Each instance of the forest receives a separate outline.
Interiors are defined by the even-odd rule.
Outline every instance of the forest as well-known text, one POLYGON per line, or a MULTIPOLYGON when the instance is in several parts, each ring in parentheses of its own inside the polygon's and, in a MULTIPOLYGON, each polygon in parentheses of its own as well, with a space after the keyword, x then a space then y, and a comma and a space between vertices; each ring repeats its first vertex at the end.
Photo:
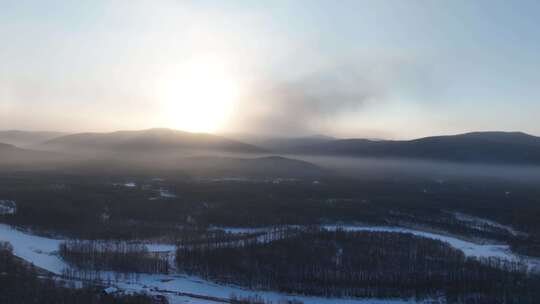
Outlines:
POLYGON ((103 287, 91 285, 85 285, 81 288, 72 288, 75 286, 68 286, 41 273, 33 267, 24 263, 13 255, 11 244, 4 242, 0 242, 0 303, 5 304, 52 304, 67 303, 90 304, 167 304, 167 300, 163 298, 158 299, 143 295, 107 295, 102 292, 103 287))
MULTIPOLYGON (((58 252, 74 268, 70 270, 88 274, 90 279, 95 271, 113 270, 134 275, 145 273, 166 273, 172 271, 165 258, 132 243, 138 240, 155 241, 178 245, 176 264, 178 271, 199 275, 210 280, 253 288, 323 296, 428 298, 444 296, 451 303, 493 304, 498 303, 538 303, 540 286, 537 277, 525 272, 522 265, 495 260, 480 261, 469 258, 446 244, 411 236, 376 233, 355 233, 294 230, 286 227, 317 227, 321 225, 387 225, 431 230, 471 239, 490 240, 511 246, 515 253, 540 257, 540 189, 533 184, 496 179, 460 179, 438 180, 432 178, 393 176, 365 178, 330 176, 316 180, 229 180, 195 179, 163 174, 83 174, 79 172, 19 172, 0 176, 0 200, 14 201, 17 213, 0 215, 1 222, 46 235, 60 235, 69 239, 84 239, 88 241, 66 241, 58 252), (282 227, 263 237, 255 232, 243 234, 227 234, 222 227, 282 227), (482 222, 472 224, 459 217, 457 213, 480 217, 506 226, 495 226, 482 222), (162 196, 164 190, 175 195, 162 196)), ((65 273, 66 277, 80 277, 81 273, 65 273)))
POLYGON ((162 254, 149 252, 145 245, 139 244, 132 244, 125 242, 72 241, 68 241, 60 244, 59 251, 60 256, 67 262, 78 269, 87 269, 97 271, 103 271, 112 270, 127 273, 169 273, 169 266, 167 256, 162 254))
POLYGON ((527 273, 525 265, 495 259, 481 260, 465 257, 462 252, 440 241, 423 238, 408 234, 380 232, 360 232, 330 231, 313 228, 305 231, 283 229, 274 231, 275 235, 269 237, 267 242, 256 241, 228 244, 220 242, 188 246, 179 246, 176 258, 178 268, 192 274, 225 283, 236 284, 250 288, 277 290, 285 292, 331 297, 407 298, 426 299, 444 295, 448 303, 537 303, 540 299, 540 277, 527 273))
POLYGON ((305 225, 333 223, 363 223, 377 225, 423 226, 464 236, 491 239, 511 244, 514 250, 523 254, 540 256, 540 226, 537 221, 540 216, 540 190, 536 185, 517 181, 494 179, 461 179, 439 180, 429 178, 396 176, 365 178, 326 177, 315 184, 310 180, 270 181, 195 180, 171 175, 142 175, 110 174, 96 175, 73 172, 18 172, 0 176, 0 199, 14 201, 17 205, 17 214, 0 216, 0 221, 16 225, 83 239, 147 239, 158 238, 175 242, 189 237, 198 238, 213 226, 246 227, 262 227, 280 225, 305 225), (524 233, 513 235, 501 229, 472 228, 452 215, 455 211, 490 219, 512 227, 524 233), (175 197, 160 197, 160 189, 168 189, 175 197), (123 186, 127 181, 134 182, 134 187, 123 186))

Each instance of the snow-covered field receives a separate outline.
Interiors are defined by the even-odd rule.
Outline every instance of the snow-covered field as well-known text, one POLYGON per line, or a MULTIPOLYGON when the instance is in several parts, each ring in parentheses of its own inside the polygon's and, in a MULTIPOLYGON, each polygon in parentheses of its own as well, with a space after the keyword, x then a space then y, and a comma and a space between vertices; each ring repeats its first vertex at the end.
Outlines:
MULTIPOLYGON (((224 286, 195 277, 177 274, 143 274, 127 276, 120 276, 112 272, 101 272, 100 276, 104 282, 113 279, 115 287, 131 292, 145 292, 165 295, 174 303, 209 303, 209 300, 203 300, 187 296, 185 294, 192 294, 225 299, 234 294, 240 297, 245 297, 257 295, 276 302, 283 299, 297 299, 307 303, 324 304, 328 303, 347 304, 351 303, 381 304, 385 303, 392 304, 417 303, 413 300, 405 300, 347 299, 312 297, 289 295, 277 292, 249 290, 234 286, 224 286)), ((58 275, 62 274, 63 270, 69 267, 58 255, 58 246, 63 240, 33 235, 28 232, 15 229, 5 224, 0 224, 0 240, 10 242, 13 246, 15 255, 39 267, 58 275)), ((418 236, 440 240, 448 243, 452 246, 463 251, 467 256, 482 257, 496 257, 514 261, 520 259, 517 255, 513 254, 506 245, 481 245, 465 241, 449 236, 404 228, 392 227, 344 226, 328 225, 323 227, 330 230, 341 229, 349 231, 375 231, 405 233, 411 233, 418 236)), ((150 251, 157 252, 174 252, 175 248, 173 245, 159 244, 145 244, 150 251)), ((257 233, 264 232, 264 229, 238 229, 230 228, 225 231, 232 233, 257 233)), ((528 259, 532 266, 540 265, 536 260, 528 259)))
POLYGON ((4 224, 0 224, 0 240, 9 242, 13 247, 13 254, 33 264, 38 267, 49 271, 55 274, 61 274, 63 269, 67 267, 67 266, 59 256, 55 254, 58 250, 60 244, 63 240, 42 237, 38 236, 12 228, 11 226, 4 224))

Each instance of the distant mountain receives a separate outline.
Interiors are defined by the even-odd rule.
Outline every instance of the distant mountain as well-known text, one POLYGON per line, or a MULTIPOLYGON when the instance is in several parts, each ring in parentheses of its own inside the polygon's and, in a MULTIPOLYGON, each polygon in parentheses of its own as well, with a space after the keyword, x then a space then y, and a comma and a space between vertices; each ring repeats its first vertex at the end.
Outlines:
POLYGON ((68 159, 63 155, 52 152, 31 150, 19 148, 13 145, 0 143, 0 168, 15 168, 22 169, 30 167, 38 168, 47 165, 68 161, 68 159))
POLYGON ((388 157, 440 160, 463 162, 511 164, 540 164, 540 137, 534 136, 519 132, 474 132, 457 135, 429 137, 405 141, 354 139, 333 140, 322 143, 299 146, 289 152, 296 153, 324 155, 345 156, 388 157))
POLYGON ((255 146, 218 136, 209 134, 183 132, 169 129, 148 129, 150 130, 132 131, 120 131, 109 133, 85 133, 75 134, 59 137, 48 141, 41 145, 41 148, 52 150, 70 152, 105 152, 138 153, 142 152, 146 153, 150 152, 155 153, 171 153, 193 151, 228 152, 241 153, 251 153, 264 152, 264 150, 255 146))
POLYGON ((16 148, 12 145, 4 143, 0 143, 0 151, 5 151, 10 150, 16 148))
POLYGON ((10 144, 21 147, 31 146, 35 145, 40 144, 48 140, 61 136, 68 134, 66 133, 58 132, 36 131, 7 130, 3 131, 0 131, 0 142, 10 144))
POLYGON ((6 169, 11 170, 67 170, 67 172, 77 172, 98 173, 107 172, 112 173, 133 172, 176 172, 176 174, 185 174, 189 176, 222 177, 271 178, 316 178, 325 174, 325 170, 309 162, 276 156, 262 157, 248 157, 198 156, 157 157, 153 154, 149 157, 102 158, 100 157, 91 159, 57 152, 32 150, 19 148, 12 145, 0 143, 0 172, 6 169))
POLYGON ((226 134, 227 137, 258 146, 273 152, 285 152, 285 153, 313 145, 324 144, 337 139, 333 137, 322 135, 317 135, 298 137, 285 137, 271 136, 248 134, 243 134, 236 133, 232 134, 226 134))
POLYGON ((207 176, 247 177, 268 177, 295 178, 318 177, 325 174, 325 170, 309 162, 300 160, 276 156, 268 156, 270 157, 248 158, 218 157, 194 157, 188 158, 180 162, 181 168, 191 174, 207 176))

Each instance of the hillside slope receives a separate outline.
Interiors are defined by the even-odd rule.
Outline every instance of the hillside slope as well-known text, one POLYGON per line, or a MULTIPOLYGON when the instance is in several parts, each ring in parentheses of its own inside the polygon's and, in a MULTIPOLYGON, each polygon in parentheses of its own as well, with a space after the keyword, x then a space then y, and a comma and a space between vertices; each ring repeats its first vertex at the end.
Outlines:
POLYGON ((0 142, 17 146, 23 147, 35 145, 39 144, 57 137, 66 135, 66 133, 59 132, 37 131, 8 130, 0 131, 0 142))
POLYGON ((299 146, 289 152, 296 153, 321 155, 348 156, 386 157, 438 160, 481 163, 516 164, 540 164, 540 137, 534 136, 519 132, 475 132, 463 134, 444 136, 429 137, 405 141, 390 141, 386 140, 376 141, 364 139, 348 139, 334 140, 319 144, 299 146))
POLYGON ((150 130, 132 131, 120 131, 109 133, 81 133, 64 136, 47 141, 41 147, 45 149, 69 152, 87 152, 91 151, 104 152, 117 152, 144 153, 148 152, 157 153, 164 153, 201 150, 207 151, 218 152, 250 153, 263 152, 264 150, 255 146, 222 137, 208 134, 183 132, 169 129, 148 129, 150 130))

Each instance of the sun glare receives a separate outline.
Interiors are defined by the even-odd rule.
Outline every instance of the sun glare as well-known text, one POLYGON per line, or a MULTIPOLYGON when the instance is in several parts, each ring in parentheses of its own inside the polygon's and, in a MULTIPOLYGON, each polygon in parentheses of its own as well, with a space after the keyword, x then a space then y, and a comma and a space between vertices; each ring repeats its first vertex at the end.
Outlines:
POLYGON ((193 59, 171 70, 161 81, 160 97, 162 106, 164 124, 172 128, 193 132, 215 132, 226 122, 232 111, 239 94, 238 85, 229 69, 227 68, 227 64, 218 58, 210 56, 193 59))

